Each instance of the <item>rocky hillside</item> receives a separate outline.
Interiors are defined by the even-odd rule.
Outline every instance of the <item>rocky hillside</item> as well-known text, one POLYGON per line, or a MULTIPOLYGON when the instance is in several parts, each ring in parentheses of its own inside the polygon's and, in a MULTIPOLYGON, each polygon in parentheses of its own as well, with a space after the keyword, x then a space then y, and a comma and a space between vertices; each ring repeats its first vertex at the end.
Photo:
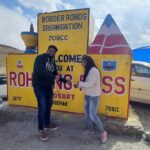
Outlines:
POLYGON ((6 55, 9 53, 23 53, 23 51, 17 49, 12 47, 0 44, 0 67, 5 67, 6 65, 6 55))

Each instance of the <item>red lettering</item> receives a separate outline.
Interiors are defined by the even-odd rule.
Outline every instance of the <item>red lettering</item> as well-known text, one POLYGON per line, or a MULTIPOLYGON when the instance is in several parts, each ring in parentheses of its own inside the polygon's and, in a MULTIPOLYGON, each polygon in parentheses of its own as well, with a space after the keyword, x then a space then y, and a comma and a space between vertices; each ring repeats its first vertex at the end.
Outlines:
POLYGON ((102 82, 106 87, 107 85, 107 89, 102 89, 103 92, 109 94, 107 93, 111 93, 113 88, 112 85, 112 83, 109 83, 113 81, 113 78, 110 76, 105 76, 102 78, 102 82))
POLYGON ((31 74, 28 72, 20 72, 18 73, 14 72, 10 72, 10 86, 21 87, 27 87, 31 86, 32 80, 32 74, 31 74))
POLYGON ((66 99, 66 94, 62 94, 62 99, 66 99))
POLYGON ((115 93, 118 94, 124 94, 125 92, 125 84, 124 86, 125 82, 125 78, 121 77, 117 77, 115 80, 115 86, 116 84, 119 88, 120 86, 120 91, 117 90, 119 89, 115 89, 115 93), (121 81, 122 83, 123 84, 120 83, 121 81))
MULTIPOLYGON (((61 89, 70 90, 72 89, 72 84, 68 85, 69 84, 65 84, 61 82, 57 81, 56 84, 58 87, 58 89, 63 90, 61 89)), ((61 75, 63 74, 59 74, 59 77, 63 77, 65 79, 67 79, 72 80, 72 78, 73 80, 72 75, 68 74, 65 74, 64 77, 61 75)), ((56 87, 55 85, 54 89, 56 87)))
POLYGON ((26 86, 29 87, 29 81, 31 83, 30 86, 32 83, 32 75, 27 72, 26 73, 26 86))
POLYGON ((54 100, 55 99, 59 98, 58 99, 70 100, 74 100, 75 95, 71 94, 61 93, 54 93, 53 96, 54 100))
POLYGON ((71 95, 69 94, 67 94, 67 99, 70 99, 71 97, 71 95))
POLYGON ((25 85, 26 81, 25 83, 26 78, 25 80, 25 74, 23 72, 19 72, 21 73, 18 73, 18 85, 21 86, 25 86, 25 85))
POLYGON ((125 78, 120 76, 113 79, 111 76, 104 76, 102 79, 102 84, 103 82, 104 86, 107 86, 107 89, 103 88, 105 89, 102 89, 103 93, 107 94, 110 93, 114 93, 118 95, 124 94, 125 92, 125 82, 126 82, 125 78))
MULTIPOLYGON (((64 89, 69 90, 73 89, 72 88, 72 84, 67 85, 69 84, 64 84, 64 89)), ((69 74, 65 74, 64 77, 66 79, 72 80, 72 76, 69 74)))
MULTIPOLYGON (((56 81, 56 85, 57 85, 59 89, 62 89, 62 82, 56 81)), ((59 78, 63 77, 62 76, 62 74, 59 74, 59 78)))
POLYGON ((10 72, 10 86, 17 86, 16 82, 17 74, 14 72, 10 72))

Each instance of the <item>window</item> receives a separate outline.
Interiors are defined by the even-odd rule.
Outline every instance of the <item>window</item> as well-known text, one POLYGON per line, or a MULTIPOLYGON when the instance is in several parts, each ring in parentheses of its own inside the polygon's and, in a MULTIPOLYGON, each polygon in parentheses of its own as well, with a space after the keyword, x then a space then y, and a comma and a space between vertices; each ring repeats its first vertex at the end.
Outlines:
POLYGON ((132 66, 132 74, 136 76, 147 77, 149 77, 150 79, 150 68, 143 65, 138 65, 136 64, 132 66), (134 73, 133 74, 133 72, 134 72, 134 73))

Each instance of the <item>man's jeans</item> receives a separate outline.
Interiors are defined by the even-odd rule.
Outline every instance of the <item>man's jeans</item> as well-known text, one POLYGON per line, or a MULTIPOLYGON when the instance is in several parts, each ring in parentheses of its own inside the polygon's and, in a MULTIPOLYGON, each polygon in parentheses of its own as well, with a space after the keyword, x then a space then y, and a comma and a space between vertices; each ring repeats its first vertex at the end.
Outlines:
POLYGON ((104 129, 102 123, 100 119, 97 115, 97 109, 99 102, 100 96, 89 96, 85 95, 84 108, 85 114, 86 120, 87 118, 88 128, 91 130, 93 130, 93 123, 95 124, 100 132, 101 133, 105 132, 104 131, 104 129))
POLYGON ((44 130, 44 127, 49 125, 50 124, 51 110, 52 105, 53 101, 53 89, 51 88, 44 87, 38 86, 34 86, 33 88, 37 99, 38 105, 38 129, 40 130, 44 130))

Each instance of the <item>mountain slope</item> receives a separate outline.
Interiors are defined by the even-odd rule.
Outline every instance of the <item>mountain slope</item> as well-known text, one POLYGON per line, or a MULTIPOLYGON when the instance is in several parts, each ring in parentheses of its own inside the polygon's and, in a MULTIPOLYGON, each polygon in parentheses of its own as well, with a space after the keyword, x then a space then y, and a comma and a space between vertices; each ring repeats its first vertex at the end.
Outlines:
POLYGON ((0 44, 0 67, 6 66, 6 55, 9 53, 22 53, 24 52, 20 50, 9 46, 0 44))

